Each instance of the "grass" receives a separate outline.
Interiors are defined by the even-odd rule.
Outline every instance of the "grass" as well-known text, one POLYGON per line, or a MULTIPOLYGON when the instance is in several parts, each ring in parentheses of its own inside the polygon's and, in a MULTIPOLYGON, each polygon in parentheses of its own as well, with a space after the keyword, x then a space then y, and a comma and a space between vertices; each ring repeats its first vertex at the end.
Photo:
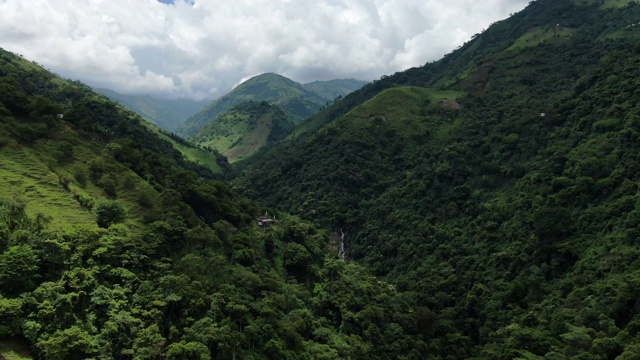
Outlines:
POLYGON ((155 126, 147 121, 141 122, 149 129, 157 134, 161 138, 171 143, 183 156, 187 160, 200 165, 208 169, 215 174, 219 174, 223 172, 216 160, 216 156, 207 150, 194 146, 192 147, 186 146, 177 142, 173 139, 162 132, 155 126))
POLYGON ((27 203, 26 212, 33 217, 40 213, 51 219, 50 230, 57 230, 62 229, 75 225, 96 225, 91 213, 80 206, 70 193, 61 186, 57 175, 34 154, 34 150, 30 148, 25 148, 13 143, 0 148, 0 187, 4 188, 3 197, 22 199, 27 203))
POLYGON ((410 138, 420 134, 440 132, 442 128, 446 128, 441 135, 445 136, 456 125, 443 123, 443 117, 433 114, 441 110, 460 107, 456 100, 465 93, 458 91, 443 91, 429 88, 411 87, 397 87, 383 91, 368 101, 353 109, 343 117, 342 121, 348 122, 350 130, 342 134, 348 138, 353 133, 359 133, 358 128, 366 126, 380 127, 381 130, 391 128, 395 130, 399 136, 410 138))
POLYGON ((280 120, 280 116, 284 116, 276 111, 271 107, 247 103, 247 105, 230 111, 218 117, 215 122, 202 129, 192 140, 200 145, 214 148, 225 156, 231 164, 256 153, 261 148, 268 145, 270 135, 275 123, 280 120))
POLYGON ((103 154, 104 149, 97 148, 88 140, 81 140, 71 129, 56 134, 56 139, 42 140, 28 146, 22 145, 12 140, 5 140, 0 148, 0 187, 4 190, 0 196, 5 199, 16 199, 26 204, 26 213, 33 218, 40 214, 51 220, 48 229, 52 231, 60 231, 74 226, 97 227, 93 214, 89 209, 81 207, 79 203, 74 197, 74 193, 83 197, 95 200, 107 197, 104 191, 90 180, 89 163, 98 157, 103 159, 117 179, 116 198, 124 204, 128 210, 126 224, 131 231, 138 229, 145 214, 149 211, 138 203, 142 193, 151 194, 150 199, 157 198, 157 191, 137 174, 109 158, 108 154, 103 154), (73 157, 59 163, 52 155, 59 140, 69 141, 73 146, 73 157), (84 173, 86 180, 83 185, 75 177, 75 173, 84 173), (61 185, 60 178, 66 178, 71 180, 66 189, 61 185))
POLYGON ((267 144, 268 136, 271 130, 270 127, 271 122, 270 119, 260 119, 257 125, 252 131, 246 132, 243 138, 222 154, 228 157, 230 163, 233 163, 253 154, 257 152, 261 148, 267 144))
POLYGON ((443 105, 447 103, 455 103, 455 100, 463 94, 463 92, 457 91, 444 91, 433 89, 417 87, 396 87, 383 91, 371 99, 359 106, 353 109, 345 115, 345 119, 354 118, 364 118, 369 119, 377 117, 386 122, 398 122, 403 123, 407 121, 411 121, 425 116, 425 107, 432 104, 438 104, 443 105))
POLYGON ((530 30, 515 41, 506 51, 515 50, 530 47, 534 47, 543 42, 552 41, 561 41, 572 36, 575 32, 575 29, 568 28, 560 26, 552 26, 537 27, 530 30))

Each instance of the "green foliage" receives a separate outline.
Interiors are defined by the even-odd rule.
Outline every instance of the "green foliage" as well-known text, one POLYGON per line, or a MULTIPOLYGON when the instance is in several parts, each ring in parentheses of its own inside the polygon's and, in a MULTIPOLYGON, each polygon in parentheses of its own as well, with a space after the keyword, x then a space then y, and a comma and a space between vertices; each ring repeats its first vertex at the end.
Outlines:
POLYGON ((104 199, 96 202, 93 208, 93 212, 97 223, 99 227, 107 228, 114 224, 124 221, 126 217, 127 212, 124 205, 120 202, 116 200, 108 200, 104 199))
POLYGON ((341 95, 348 93, 352 87, 348 79, 345 84, 326 82, 314 85, 303 85, 282 76, 271 73, 266 73, 250 79, 237 86, 229 93, 213 102, 198 113, 190 117, 180 126, 177 133, 186 137, 193 136, 206 126, 215 121, 221 115, 246 102, 266 102, 281 108, 294 123, 299 123, 317 112, 326 102, 334 99, 332 93, 337 92, 341 95))
POLYGON ((98 344, 90 334, 76 326, 73 326, 67 329, 57 331, 45 340, 42 340, 37 343, 38 348, 40 348, 43 356, 48 359, 60 360, 74 358, 87 358, 98 353, 98 344))
POLYGON ((105 89, 93 89, 106 96, 112 100, 125 106, 138 114, 151 123, 166 131, 175 131, 187 118, 206 106, 209 101, 196 101, 185 99, 160 99, 144 95, 129 95, 121 94, 111 90, 105 89))
MULTIPOLYGON (((64 81, 8 53, 0 52, 0 79, 14 77, 22 80, 13 86, 16 102, 26 98, 27 104, 5 103, 12 95, 0 100, 11 116, 20 113, 23 118, 11 118, 11 127, 1 123, 0 185, 11 184, 16 196, 0 200, 0 335, 15 336, 25 342, 38 359, 81 358, 199 358, 203 359, 310 358, 354 358, 382 353, 386 359, 401 358, 412 349, 425 349, 412 316, 392 319, 392 313, 412 314, 414 304, 359 268, 327 255, 329 239, 325 232, 286 214, 278 214, 278 221, 268 232, 256 226, 256 219, 265 210, 240 197, 207 170, 184 161, 181 154, 145 126, 135 116, 89 91, 84 85, 64 81), (26 142, 14 130, 14 123, 37 124, 40 117, 49 131, 26 142), (67 152, 66 142, 72 145, 72 159, 57 162, 49 160, 56 149, 67 152), (34 109, 28 109, 33 92, 42 97, 34 109), (381 332, 394 342, 379 341, 381 332), (46 112, 64 112, 63 119, 46 112), (392 325, 368 323, 369 318, 392 325), (118 197, 117 201, 105 199, 105 194, 118 197), (66 212, 87 216, 71 218, 66 212), (363 312, 356 321, 351 315, 363 312), (25 69, 41 75, 34 77, 25 69)), ((10 353, 0 349, 2 358, 10 353)))
MULTIPOLYGON (((335 233, 334 249, 338 248, 341 231, 346 234, 346 256, 393 283, 398 290, 410 294, 417 305, 413 320, 426 328, 420 334, 432 356, 443 358, 614 358, 631 354, 637 341, 637 306, 624 282, 636 277, 638 266, 634 244, 638 233, 638 118, 639 39, 624 28, 638 20, 639 5, 601 7, 602 2, 538 0, 508 20, 498 22, 443 60, 380 79, 325 109, 295 131, 296 140, 277 146, 246 164, 245 176, 235 179, 236 188, 264 204, 299 215, 335 233)), ((381 312, 370 307, 365 316, 375 319, 381 312)), ((288 244, 290 254, 302 253, 299 248, 288 244)), ((373 329, 366 339, 377 339, 373 329)))
POLYGON ((636 242, 640 220, 638 185, 640 56, 636 37, 616 34, 640 15, 639 6, 601 8, 599 3, 539 0, 507 21, 500 22, 441 61, 380 79, 330 106, 303 127, 308 131, 332 123, 309 135, 300 134, 291 147, 276 146, 238 182, 238 188, 268 204, 312 219, 316 226, 280 212, 270 231, 257 227, 258 215, 266 210, 242 198, 205 169, 183 161, 182 154, 143 125, 138 118, 78 84, 63 81, 10 53, 0 52, 0 100, 2 104, 0 181, 19 196, 0 202, 0 332, 25 339, 38 358, 202 358, 231 359, 290 358, 415 359, 428 358, 634 358, 638 349, 640 272, 636 242), (72 199, 73 192, 97 199, 93 209, 102 228, 87 226, 48 228, 46 207, 72 199), (81 193, 71 184, 63 190, 56 174, 72 173, 74 163, 47 163, 43 160, 59 140, 73 144, 73 157, 87 161, 90 180, 81 193), (509 49, 524 36, 559 23, 571 34, 509 49), (106 200, 94 185, 116 175, 125 185, 117 188, 120 203, 106 200), (344 239, 348 263, 336 256, 344 239), (114 223, 122 213, 126 203, 126 225, 114 223), (51 116, 60 111, 65 113, 64 120, 51 116), (135 191, 149 189, 143 199, 135 191))
POLYGON ((40 261, 36 252, 30 245, 17 245, 10 247, 0 255, 0 284, 3 289, 2 293, 8 296, 16 296, 24 292, 32 289, 36 283, 40 261))
POLYGON ((294 126, 291 117, 276 105, 270 105, 266 102, 253 102, 249 101, 240 104, 220 115, 213 121, 204 127, 190 139, 195 143, 201 146, 213 148, 228 158, 231 163, 235 162, 252 155, 260 149, 280 140, 290 133, 294 126))
POLYGON ((108 173, 110 174, 105 174, 101 176, 96 185, 103 189, 106 195, 111 197, 115 197, 117 193, 118 181, 117 176, 112 173, 108 173))

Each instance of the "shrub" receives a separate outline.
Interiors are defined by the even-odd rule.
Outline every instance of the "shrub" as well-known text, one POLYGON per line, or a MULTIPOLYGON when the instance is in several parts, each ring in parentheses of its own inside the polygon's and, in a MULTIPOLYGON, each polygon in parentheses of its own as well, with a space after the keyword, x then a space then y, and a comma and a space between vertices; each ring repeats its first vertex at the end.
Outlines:
POLYGON ((103 189, 105 193, 109 196, 115 197, 117 193, 117 177, 113 174, 104 174, 100 179, 97 184, 99 187, 103 189))
POLYGON ((119 201, 103 199, 96 202, 93 208, 95 218, 97 223, 99 227, 108 228, 113 224, 123 222, 126 217, 126 210, 123 204, 119 201))
POLYGON ((78 184, 83 187, 85 187, 86 186, 87 176, 85 171, 83 167, 79 165, 75 165, 72 170, 73 176, 78 184))

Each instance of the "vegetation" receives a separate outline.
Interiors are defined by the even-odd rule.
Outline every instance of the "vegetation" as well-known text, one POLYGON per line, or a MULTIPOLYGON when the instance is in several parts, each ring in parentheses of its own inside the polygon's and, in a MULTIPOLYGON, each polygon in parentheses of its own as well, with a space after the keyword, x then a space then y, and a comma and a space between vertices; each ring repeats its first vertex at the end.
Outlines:
MULTIPOLYGON (((541 358, 632 359, 638 355, 640 265, 638 261, 640 117, 640 37, 636 34, 640 5, 628 1, 538 0, 507 20, 498 22, 440 61, 382 78, 326 107, 282 141, 243 162, 232 190, 211 170, 188 161, 175 146, 190 146, 175 135, 150 130, 142 119, 78 83, 65 81, 16 55, 0 50, 0 186, 7 190, 0 199, 0 356, 8 358, 227 359, 537 359, 541 358), (264 212, 271 212, 270 227, 256 225, 264 212), (236 189, 260 202, 256 204, 236 194, 236 189)), ((235 108, 237 116, 265 111, 280 112, 275 105, 253 102, 235 108)))
POLYGON ((547 358, 634 359, 638 353, 636 285, 639 268, 636 238, 637 187, 640 176, 637 168, 640 43, 633 25, 640 16, 640 6, 635 3, 538 0, 509 19, 492 25, 488 30, 438 62, 382 78, 325 109, 294 132, 295 138, 243 164, 246 176, 236 179, 236 188, 264 204, 302 216, 325 228, 346 234, 347 257, 366 266, 415 301, 427 343, 427 354, 434 358, 547 358))
POLYGON ((232 163, 254 154, 260 149, 282 139, 291 132, 294 126, 285 112, 276 105, 271 105, 264 101, 259 103, 251 102, 242 103, 231 110, 219 116, 211 123, 198 132, 191 140, 200 146, 207 148, 212 148, 221 153, 232 163))
POLYGON ((129 95, 121 94, 111 90, 105 89, 94 89, 95 91, 104 95, 115 102, 119 103, 142 116, 146 120, 163 130, 170 132, 176 131, 179 126, 189 117, 206 106, 210 102, 206 100, 197 101, 182 99, 160 99, 144 95, 129 95))
POLYGON ((216 100, 203 110, 187 119, 177 132, 182 136, 189 137, 196 135, 196 133, 215 120, 219 116, 248 101, 260 102, 265 101, 280 108, 287 114, 291 121, 297 124, 314 114, 329 102, 335 100, 333 94, 337 93, 341 96, 361 86, 361 82, 354 80, 340 80, 312 83, 305 86, 280 75, 267 73, 252 78, 239 85, 226 95, 216 100))
POLYGON ((258 215, 266 210, 238 196, 207 169, 187 161, 171 143, 149 129, 142 119, 78 83, 65 81, 14 54, 0 50, 0 186, 7 190, 0 199, 0 356, 4 358, 72 359, 89 358, 145 359, 150 358, 187 359, 328 359, 347 358, 420 359, 427 345, 418 323, 428 318, 410 297, 370 275, 365 268, 338 260, 328 233, 298 219, 281 213, 269 231, 256 226, 258 215))

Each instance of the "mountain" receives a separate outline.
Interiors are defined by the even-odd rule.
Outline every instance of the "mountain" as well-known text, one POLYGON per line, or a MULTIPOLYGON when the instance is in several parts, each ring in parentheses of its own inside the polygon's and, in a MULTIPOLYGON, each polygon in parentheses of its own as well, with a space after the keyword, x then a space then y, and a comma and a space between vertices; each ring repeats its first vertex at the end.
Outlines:
POLYGON ((368 82, 361 81, 354 79, 333 79, 335 80, 321 81, 316 81, 304 84, 303 87, 317 94, 328 101, 332 101, 338 97, 342 97, 350 93, 363 87, 368 82))
POLYGON ((151 123, 166 131, 173 132, 189 117, 205 107, 210 101, 198 101, 182 99, 162 99, 156 98, 146 95, 128 95, 119 93, 108 89, 94 88, 95 91, 104 95, 110 99, 123 105, 135 112, 151 123))
POLYGON ((136 114, 78 82, 64 80, 22 57, 0 49, 0 188, 0 317, 0 358, 71 359, 103 358, 116 359, 318 359, 343 358, 418 359, 428 350, 423 328, 433 323, 432 313, 416 305, 412 295, 399 292, 391 285, 372 276, 364 267, 343 261, 337 254, 338 237, 286 213, 275 212, 241 197, 220 180, 221 176, 187 159, 176 146, 189 147, 176 136, 159 131, 136 114))
POLYGON ((193 136, 205 126, 215 120, 218 116, 247 101, 266 102, 277 105, 288 114, 293 122, 298 123, 314 114, 328 102, 334 100, 334 97, 326 98, 335 93, 342 93, 357 84, 350 80, 342 82, 322 82, 318 84, 306 86, 275 73, 267 73, 252 78, 244 82, 222 97, 214 101, 207 107, 189 118, 178 128, 178 134, 187 137, 193 136), (314 88, 321 89, 320 93, 315 93, 314 88))
POLYGON ((229 162, 233 163, 246 157, 255 154, 258 150, 283 138, 291 132, 295 125, 284 111, 276 105, 271 105, 264 101, 259 103, 249 101, 236 106, 229 111, 219 116, 214 122, 207 125, 194 136, 190 140, 200 146, 215 149, 228 158, 229 162))
POLYGON ((601 1, 537 0, 508 19, 496 23, 441 60, 381 78, 328 107, 303 124, 294 141, 284 142, 245 164, 244 176, 237 179, 234 187, 260 203, 294 213, 344 237, 346 257, 364 265, 401 291, 416 295, 417 305, 427 310, 434 322, 424 329, 430 358, 540 359, 545 358, 634 358, 640 348, 636 335, 640 311, 637 300, 640 266, 636 244, 640 198, 639 135, 640 7, 636 1, 601 1))

